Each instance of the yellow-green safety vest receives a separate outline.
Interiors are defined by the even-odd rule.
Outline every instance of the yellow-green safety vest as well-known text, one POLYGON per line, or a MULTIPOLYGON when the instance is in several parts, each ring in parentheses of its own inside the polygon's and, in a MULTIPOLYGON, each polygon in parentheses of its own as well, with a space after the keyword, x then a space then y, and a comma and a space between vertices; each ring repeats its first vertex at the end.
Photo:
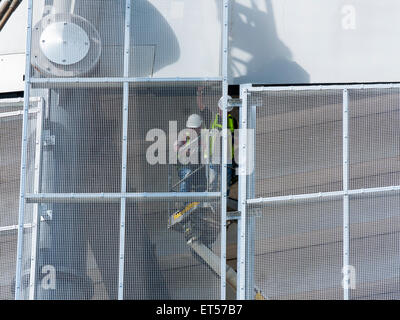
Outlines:
MULTIPOLYGON (((232 145, 232 140, 234 133, 235 128, 234 127, 234 120, 231 114, 228 114, 228 118, 227 120, 228 128, 231 132, 231 138, 228 142, 231 149, 231 159, 234 159, 234 148, 232 145)), ((211 125, 211 129, 217 129, 222 130, 222 123, 220 123, 219 118, 219 113, 217 113, 211 125)), ((215 137, 211 137, 210 150, 210 157, 212 156, 212 152, 214 143, 215 137)))

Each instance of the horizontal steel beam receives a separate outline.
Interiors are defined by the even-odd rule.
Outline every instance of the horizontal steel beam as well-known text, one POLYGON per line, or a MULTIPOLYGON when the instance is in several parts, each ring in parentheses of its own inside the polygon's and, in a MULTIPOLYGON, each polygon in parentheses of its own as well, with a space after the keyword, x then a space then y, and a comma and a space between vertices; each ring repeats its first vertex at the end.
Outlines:
POLYGON ((30 194, 26 194, 25 197, 27 203, 43 203, 50 202, 48 203, 67 202, 118 202, 124 198, 128 200, 142 201, 167 200, 177 200, 175 201, 184 200, 197 199, 218 200, 221 196, 221 192, 152 192, 146 192, 144 193, 52 193, 30 194))
POLYGON ((325 192, 317 193, 306 194, 292 195, 273 197, 252 199, 248 199, 246 203, 249 204, 267 204, 274 203, 289 202, 303 200, 317 200, 321 199, 331 200, 336 198, 340 198, 346 195, 353 196, 365 196, 373 194, 394 193, 400 192, 400 186, 390 186, 386 187, 380 187, 374 188, 360 189, 348 190, 348 192, 342 191, 325 192))
POLYGON ((359 84, 337 85, 317 85, 295 86, 270 86, 248 87, 248 92, 252 92, 285 91, 301 91, 324 90, 337 90, 352 89, 356 90, 369 89, 383 89, 400 88, 400 83, 383 83, 381 84, 359 84))
POLYGON ((96 77, 91 78, 31 78, 30 83, 34 84, 61 83, 122 83, 126 82, 133 83, 145 83, 168 82, 185 82, 208 81, 222 81, 222 77, 211 77, 189 78, 145 78, 117 77, 96 77))
MULTIPOLYGON (((9 231, 18 230, 19 225, 12 225, 10 226, 6 226, 0 227, 0 233, 3 232, 5 232, 9 231)), ((31 228, 32 226, 32 224, 24 224, 24 228, 31 228)))
POLYGON ((239 211, 227 211, 226 215, 226 219, 229 220, 240 220, 241 216, 241 212, 239 211))
MULTIPOLYGON (((23 110, 19 110, 17 111, 13 111, 0 113, 0 118, 5 118, 18 116, 22 116, 24 113, 24 111, 23 110)), ((29 110, 29 114, 33 114, 38 112, 39 109, 37 108, 33 108, 29 110)))
MULTIPOLYGON (((5 99, 0 99, 0 107, 20 107, 22 108, 24 104, 24 99, 22 98, 9 98, 5 99)), ((41 98, 39 97, 32 97, 28 100, 32 103, 37 103, 39 102, 41 98)))

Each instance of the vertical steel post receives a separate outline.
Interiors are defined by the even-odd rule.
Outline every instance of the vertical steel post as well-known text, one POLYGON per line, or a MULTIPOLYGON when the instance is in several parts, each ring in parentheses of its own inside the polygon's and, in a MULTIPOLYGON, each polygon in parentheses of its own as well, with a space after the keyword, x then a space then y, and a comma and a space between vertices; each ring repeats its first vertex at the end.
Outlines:
MULTIPOLYGON (((32 220, 32 226, 31 257, 29 293, 29 300, 35 300, 36 283, 38 242, 40 219, 40 204, 35 202, 34 206, 32 220)), ((41 174, 42 152, 43 137, 42 137, 44 106, 44 101, 42 97, 38 104, 38 108, 36 124, 36 132, 35 136, 36 140, 35 153, 34 180, 34 193, 39 194, 41 191, 40 187, 41 185, 41 174)))
MULTIPOLYGON (((252 105, 247 109, 249 110, 247 122, 248 123, 247 130, 247 147, 248 149, 246 163, 247 161, 247 185, 246 187, 247 191, 246 200, 255 198, 255 177, 254 173, 255 167, 256 144, 255 140, 256 124, 256 105, 252 105)), ((255 295, 254 270, 255 242, 255 216, 247 216, 246 231, 246 255, 245 259, 246 265, 246 299, 254 300, 255 295)))
MULTIPOLYGON (((129 82, 125 81, 123 84, 123 120, 122 143, 122 157, 121 180, 121 193, 124 194, 127 190, 127 149, 128 127, 129 96, 129 82)), ((125 246, 125 233, 126 211, 126 198, 122 197, 120 205, 120 231, 119 254, 119 273, 118 296, 118 300, 123 300, 124 280, 125 246)), ((123 76, 128 79, 129 75, 130 42, 131 14, 131 0, 126 0, 125 17, 125 29, 124 52, 124 72, 123 76)))
POLYGON ((227 165, 228 161, 227 156, 228 151, 227 142, 227 120, 228 80, 228 52, 229 40, 228 36, 229 24, 229 10, 230 0, 224 0, 223 5, 223 19, 222 42, 222 46, 223 50, 222 55, 222 70, 223 82, 222 87, 223 105, 224 107, 222 119, 222 154, 221 177, 221 263, 220 267, 221 281, 221 300, 226 300, 226 229, 227 225, 226 221, 227 201, 227 165))
POLYGON ((24 104, 23 117, 21 161, 20 182, 19 208, 18 221, 18 229, 17 252, 16 274, 15 295, 16 300, 21 300, 22 282, 22 259, 24 236, 25 201, 26 170, 27 162, 27 139, 28 121, 30 89, 31 65, 31 42, 32 24, 33 0, 28 0, 28 19, 26 43, 26 55, 25 78, 24 104))
POLYGON ((349 288, 348 284, 349 260, 350 240, 349 231, 349 197, 348 193, 349 183, 349 118, 348 95, 348 90, 344 88, 343 93, 343 189, 344 193, 343 200, 343 271, 344 279, 343 283, 344 295, 344 300, 349 300, 349 288))
POLYGON ((247 182, 247 108, 248 86, 243 84, 240 88, 240 96, 242 103, 239 114, 240 129, 239 136, 239 165, 238 199, 238 210, 241 214, 241 218, 238 222, 237 257, 237 274, 238 278, 237 281, 238 285, 237 290, 237 299, 242 300, 246 299, 246 224, 246 218, 247 182))

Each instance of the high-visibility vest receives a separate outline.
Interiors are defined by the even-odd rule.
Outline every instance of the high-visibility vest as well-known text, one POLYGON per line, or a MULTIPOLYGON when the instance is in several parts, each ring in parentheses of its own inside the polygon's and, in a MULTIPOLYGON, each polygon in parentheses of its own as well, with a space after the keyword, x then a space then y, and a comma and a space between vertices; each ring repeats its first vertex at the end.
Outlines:
MULTIPOLYGON (((231 159, 234 159, 234 148, 232 144, 232 142, 234 135, 234 129, 235 131, 234 124, 234 120, 231 114, 228 114, 227 124, 229 129, 231 133, 231 139, 227 140, 229 145, 227 146, 231 148, 231 159)), ((222 120, 220 124, 220 118, 219 113, 216 113, 216 115, 211 125, 211 129, 217 129, 222 130, 222 120)), ((215 137, 211 137, 210 150, 210 158, 212 155, 212 149, 213 151, 215 137)))

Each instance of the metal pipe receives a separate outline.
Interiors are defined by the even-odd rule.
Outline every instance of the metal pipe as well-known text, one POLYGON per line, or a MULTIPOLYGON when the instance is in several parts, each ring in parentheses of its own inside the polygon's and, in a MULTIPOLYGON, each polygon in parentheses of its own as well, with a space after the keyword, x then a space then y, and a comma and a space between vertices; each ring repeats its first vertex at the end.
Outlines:
POLYGON ((12 2, 12 0, 4 0, 3 4, 0 8, 0 21, 1 21, 4 15, 10 6, 10 5, 12 2))
MULTIPOLYGON (((36 276, 42 273, 45 267, 51 266, 57 273, 57 285, 55 289, 51 290, 41 285, 39 280, 36 284, 36 299, 42 300, 57 299, 87 299, 91 297, 92 286, 91 281, 86 272, 86 263, 87 251, 86 238, 89 212, 96 207, 81 203, 48 203, 42 210, 51 210, 53 218, 41 220, 38 250, 37 255, 36 276)), ((89 108, 85 108, 86 103, 79 98, 79 93, 66 89, 60 89, 58 92, 60 99, 58 104, 51 104, 52 109, 49 117, 45 121, 44 130, 55 136, 55 144, 44 149, 42 155, 42 176, 40 188, 42 192, 50 192, 83 191, 85 187, 85 181, 82 173, 84 169, 86 157, 91 156, 83 150, 89 150, 89 140, 81 137, 94 135, 93 120, 94 115, 89 108), (76 174, 67 174, 71 172, 76 172, 76 174)))
MULTIPOLYGON (((198 241, 193 241, 188 243, 188 244, 207 264, 211 267, 213 271, 219 275, 221 275, 221 270, 220 265, 221 259, 207 247, 203 244, 198 241)), ((237 275, 233 268, 226 264, 226 280, 231 286, 235 291, 237 287, 237 275)))
POLYGON ((71 13, 72 4, 72 0, 54 0, 53 3, 52 13, 54 14, 61 13, 71 13))
POLYGON ((22 0, 13 0, 11 4, 9 6, 7 10, 4 14, 5 15, 0 15, 0 31, 1 31, 11 16, 18 7, 21 4, 22 0))

